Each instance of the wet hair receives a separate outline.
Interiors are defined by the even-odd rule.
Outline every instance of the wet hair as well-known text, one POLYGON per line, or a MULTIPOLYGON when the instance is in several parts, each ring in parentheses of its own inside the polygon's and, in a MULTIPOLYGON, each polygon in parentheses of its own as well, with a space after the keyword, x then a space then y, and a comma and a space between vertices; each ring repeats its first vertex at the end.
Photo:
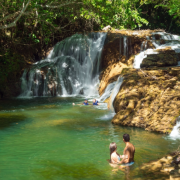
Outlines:
POLYGON ((109 150, 110 148, 110 163, 111 161, 111 155, 117 148, 117 146, 115 142, 111 142, 113 143, 110 143, 109 150))
POLYGON ((129 134, 125 134, 124 133, 123 138, 125 142, 129 142, 130 141, 130 137, 129 134))

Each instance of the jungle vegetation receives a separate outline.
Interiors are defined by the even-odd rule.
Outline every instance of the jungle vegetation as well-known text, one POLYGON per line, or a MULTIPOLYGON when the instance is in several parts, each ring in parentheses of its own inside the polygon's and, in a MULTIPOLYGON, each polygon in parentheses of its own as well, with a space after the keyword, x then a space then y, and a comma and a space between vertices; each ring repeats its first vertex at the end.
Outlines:
POLYGON ((1 87, 15 79, 20 77, 22 68, 26 65, 44 58, 49 48, 59 41, 75 33, 85 33, 89 31, 98 31, 109 24, 114 29, 154 29, 159 28, 172 33, 180 34, 180 5, 179 0, 0 0, 0 81, 1 87))

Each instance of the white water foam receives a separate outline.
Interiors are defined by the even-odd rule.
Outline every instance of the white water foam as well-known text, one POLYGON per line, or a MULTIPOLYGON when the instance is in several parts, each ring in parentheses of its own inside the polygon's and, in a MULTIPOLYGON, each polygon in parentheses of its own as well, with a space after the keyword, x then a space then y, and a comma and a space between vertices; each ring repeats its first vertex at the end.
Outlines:
POLYGON ((176 139, 180 139, 180 121, 177 121, 175 126, 174 126, 172 131, 169 136, 170 138, 176 140, 176 139))
POLYGON ((111 112, 109 112, 109 113, 102 116, 96 119, 99 119, 103 121, 107 121, 112 119, 115 115, 117 113, 111 112))
POLYGON ((99 100, 101 101, 105 101, 108 97, 109 98, 116 84, 116 80, 115 82, 110 83, 106 88, 102 96, 101 96, 99 100))
POLYGON ((113 107, 113 104, 114 100, 118 93, 123 82, 123 77, 119 76, 116 82, 115 86, 113 90, 109 101, 110 103, 110 108, 112 109, 115 109, 111 107, 113 107))
POLYGON ((144 51, 142 52, 135 56, 135 57, 134 61, 133 66, 135 69, 139 69, 141 64, 143 60, 143 59, 147 57, 146 51, 144 51))

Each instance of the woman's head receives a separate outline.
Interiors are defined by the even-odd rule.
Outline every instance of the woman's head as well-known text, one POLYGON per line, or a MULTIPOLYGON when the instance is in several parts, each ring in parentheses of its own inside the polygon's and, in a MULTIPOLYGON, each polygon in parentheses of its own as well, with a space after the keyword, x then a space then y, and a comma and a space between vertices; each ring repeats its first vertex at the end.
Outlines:
POLYGON ((110 162, 111 160, 111 155, 117 148, 117 146, 115 142, 111 142, 113 143, 110 143, 109 150, 110 148, 110 162))
POLYGON ((114 152, 117 148, 117 146, 115 142, 111 142, 113 143, 110 143, 109 150, 110 148, 110 154, 114 152))

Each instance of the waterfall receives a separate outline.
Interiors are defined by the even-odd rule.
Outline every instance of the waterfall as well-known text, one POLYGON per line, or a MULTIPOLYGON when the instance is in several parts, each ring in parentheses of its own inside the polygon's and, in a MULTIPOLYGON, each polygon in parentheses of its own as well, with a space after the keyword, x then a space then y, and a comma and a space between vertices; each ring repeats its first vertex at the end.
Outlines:
POLYGON ((150 39, 147 35, 146 39, 150 41, 151 41, 154 46, 155 46, 155 51, 154 49, 147 49, 146 51, 147 45, 147 40, 146 42, 142 42, 141 47, 140 53, 135 56, 133 67, 136 69, 139 69, 142 62, 144 58, 146 58, 148 54, 158 54, 158 52, 156 50, 163 49, 169 47, 177 53, 180 53, 180 36, 176 35, 169 34, 164 32, 156 32, 152 33, 152 40, 149 40, 150 39), (160 35, 160 39, 158 40, 156 40, 156 36, 154 35, 160 35), (165 41, 165 44, 161 44, 160 41, 163 40, 165 41))
POLYGON ((119 91, 123 81, 123 77, 119 76, 117 80, 111 95, 110 98, 108 105, 111 109, 113 107, 113 103, 115 98, 117 95, 119 91))
MULTIPOLYGON (((169 138, 176 139, 180 139, 180 121, 177 121, 175 126, 174 126, 172 131, 169 136, 171 137, 169 138)), ((178 119, 179 119, 179 118, 178 117, 178 119)))
POLYGON ((147 54, 146 56, 145 51, 140 52, 138 55, 135 56, 133 66, 135 69, 139 69, 140 67, 141 62, 142 64, 143 59, 147 57, 147 54))
POLYGON ((121 42, 122 37, 120 35, 120 45, 119 56, 120 54, 119 60, 121 60, 121 45, 122 47, 121 42))
POLYGON ((108 97, 109 98, 116 84, 116 80, 115 82, 111 83, 106 87, 105 91, 102 96, 101 96, 99 100, 101 101, 105 101, 108 97))
POLYGON ((123 37, 124 41, 124 56, 127 58, 125 59, 129 58, 127 56, 128 51, 127 53, 127 36, 125 36, 123 37))
POLYGON ((47 58, 36 63, 32 65, 32 66, 29 70, 25 70, 21 78, 22 85, 21 86, 22 92, 20 97, 43 96, 65 96, 82 94, 87 95, 91 95, 98 94, 97 86, 98 82, 98 76, 100 69, 101 53, 104 43, 106 37, 106 33, 89 33, 88 35, 76 34, 56 44, 51 52, 47 58))

